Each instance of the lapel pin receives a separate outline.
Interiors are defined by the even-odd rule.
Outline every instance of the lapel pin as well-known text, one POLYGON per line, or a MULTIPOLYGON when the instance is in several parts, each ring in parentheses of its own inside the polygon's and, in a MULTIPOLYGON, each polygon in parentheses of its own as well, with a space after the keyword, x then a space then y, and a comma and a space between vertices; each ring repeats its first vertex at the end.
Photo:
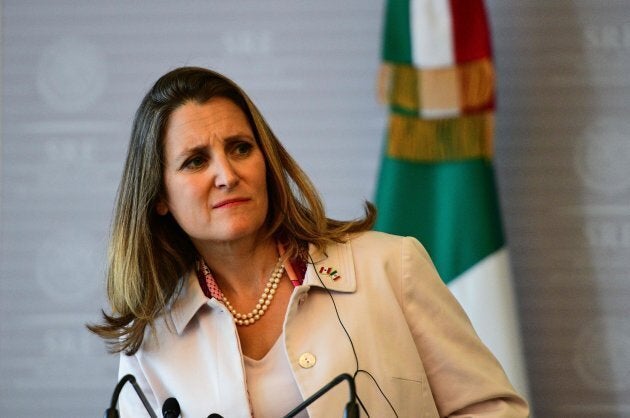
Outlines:
POLYGON ((335 281, 342 278, 341 277, 338 273, 336 269, 332 267, 324 267, 324 266, 320 268, 319 273, 325 275, 329 277, 334 281, 335 281))

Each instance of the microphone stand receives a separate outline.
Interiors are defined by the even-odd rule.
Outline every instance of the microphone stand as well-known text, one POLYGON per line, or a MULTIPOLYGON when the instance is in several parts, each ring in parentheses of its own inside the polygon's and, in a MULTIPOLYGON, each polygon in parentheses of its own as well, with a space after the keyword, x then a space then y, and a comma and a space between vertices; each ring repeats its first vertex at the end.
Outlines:
POLYGON ((128 382, 130 382, 151 418, 157 418, 157 417, 151 406, 137 383, 135 378, 132 374, 127 374, 120 380, 116 386, 112 395, 110 406, 105 412, 104 418, 119 418, 119 414, 116 407, 120 393, 124 385, 128 382))
POLYGON ((330 382, 304 401, 299 405, 288 413, 284 418, 290 418, 295 416, 342 381, 347 380, 349 385, 350 399, 345 408, 343 418, 358 418, 359 414, 358 405, 356 401, 356 391, 354 379, 348 373, 344 373, 334 378, 331 382, 330 382))

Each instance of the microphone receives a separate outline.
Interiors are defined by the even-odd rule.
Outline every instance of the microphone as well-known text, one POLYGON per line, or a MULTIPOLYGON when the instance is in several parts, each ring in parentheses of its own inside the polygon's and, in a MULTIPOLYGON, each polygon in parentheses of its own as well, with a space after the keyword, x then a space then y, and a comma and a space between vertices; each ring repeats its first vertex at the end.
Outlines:
POLYGON ((181 411, 180 406, 178 402, 175 397, 169 397, 164 403, 162 409, 163 418, 176 418, 180 416, 181 411))
POLYGON ((151 406, 136 381, 135 376, 128 374, 122 377, 116 386, 113 393, 110 404, 110 407, 105 411, 104 418, 119 418, 119 413, 116 408, 121 390, 126 383, 130 382, 151 418, 157 418, 157 417, 151 406))
POLYGON ((342 381, 347 380, 349 385, 350 399, 344 409, 343 418, 359 418, 359 412, 358 405, 356 401, 356 391, 354 379, 348 373, 343 373, 335 378, 310 397, 305 400, 295 408, 288 413, 284 418, 290 418, 295 416, 342 381))
POLYGON ((223 418, 223 416, 219 414, 215 413, 210 414, 207 418, 223 418))

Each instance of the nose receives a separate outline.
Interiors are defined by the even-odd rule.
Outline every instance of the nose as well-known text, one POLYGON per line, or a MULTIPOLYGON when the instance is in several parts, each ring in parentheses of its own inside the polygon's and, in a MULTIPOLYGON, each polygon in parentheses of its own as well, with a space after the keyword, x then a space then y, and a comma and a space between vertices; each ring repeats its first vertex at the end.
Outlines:
POLYGON ((214 163, 215 167, 215 177, 214 181, 217 188, 231 189, 237 185, 239 181, 239 177, 237 173, 232 165, 230 160, 224 156, 216 157, 214 163))

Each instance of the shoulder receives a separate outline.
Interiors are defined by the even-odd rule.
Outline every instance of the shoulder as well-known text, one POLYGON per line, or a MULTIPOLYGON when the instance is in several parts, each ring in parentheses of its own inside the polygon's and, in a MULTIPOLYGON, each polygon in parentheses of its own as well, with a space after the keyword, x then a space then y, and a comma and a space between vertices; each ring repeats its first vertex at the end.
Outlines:
POLYGON ((349 236, 345 244, 338 244, 339 248, 338 252, 344 251, 340 248, 345 247, 345 251, 351 255, 353 265, 359 276, 364 277, 374 276, 381 279, 385 277, 401 286, 403 280, 417 280, 420 275, 423 280, 433 280, 437 273, 431 259, 422 244, 415 237, 400 236, 374 231, 367 231, 349 236))
POLYGON ((348 236, 347 244, 352 246, 353 250, 364 251, 372 249, 387 250, 393 250, 400 248, 405 237, 376 231, 366 231, 363 232, 352 234, 348 236))
POLYGON ((425 248, 416 238, 407 236, 401 236, 375 231, 368 231, 350 235, 346 244, 351 246, 354 256, 359 257, 363 256, 381 258, 399 258, 403 260, 416 257, 425 262, 430 262, 430 258, 425 248))

